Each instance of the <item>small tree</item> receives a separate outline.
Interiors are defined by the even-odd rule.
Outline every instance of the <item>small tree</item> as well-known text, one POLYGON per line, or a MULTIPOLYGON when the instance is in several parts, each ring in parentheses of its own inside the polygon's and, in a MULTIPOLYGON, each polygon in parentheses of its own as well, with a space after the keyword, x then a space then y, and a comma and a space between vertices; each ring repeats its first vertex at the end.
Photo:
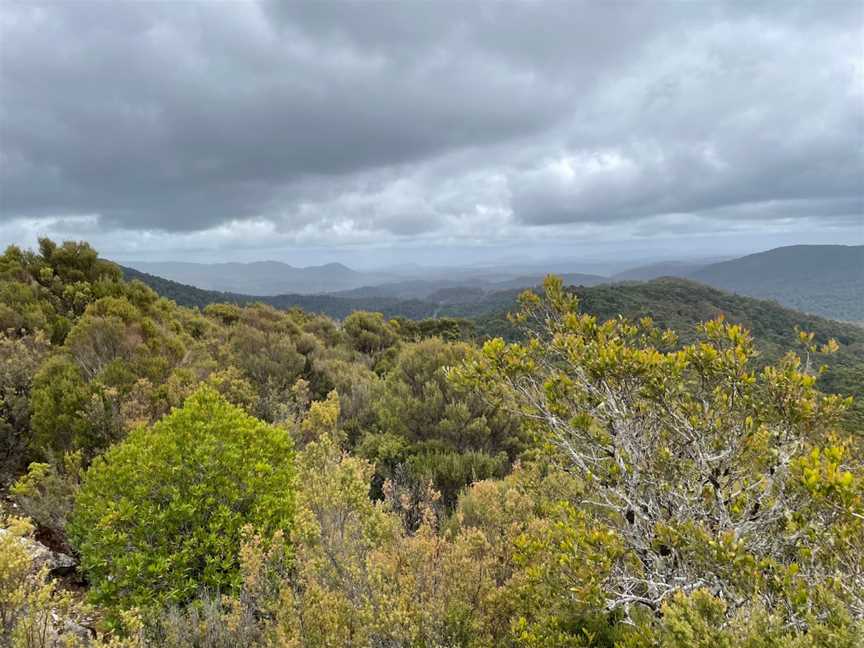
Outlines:
POLYGON ((598 524, 612 530, 624 548, 613 562, 604 586, 606 608, 630 614, 639 606, 658 611, 673 595, 705 589, 724 600, 728 614, 757 599, 770 609, 781 609, 793 624, 802 625, 835 602, 859 618, 864 614, 864 504, 860 455, 851 443, 836 436, 836 423, 849 401, 817 392, 814 376, 800 370, 800 360, 793 354, 759 372, 750 367, 755 350, 747 331, 718 319, 701 326, 702 341, 679 348, 673 332, 657 330, 648 318, 636 323, 619 318, 602 323, 578 311, 578 302, 554 276, 545 281, 545 299, 526 292, 518 321, 527 324, 528 342, 508 345, 498 338, 485 344, 481 358, 468 364, 454 375, 480 388, 505 385, 505 400, 528 420, 563 469, 572 474, 582 486, 575 505, 592 513, 598 524))
POLYGON ((376 313, 364 311, 355 311, 345 318, 343 326, 352 347, 357 351, 371 355, 379 353, 399 342, 397 332, 381 313, 376 313))
POLYGON ((205 386, 196 391, 185 404, 149 429, 139 428, 96 460, 88 470, 76 500, 69 531, 71 542, 81 555, 81 565, 91 582, 93 599, 108 606, 125 607, 186 602, 202 588, 218 591, 232 590, 239 585, 238 557, 243 526, 248 524, 268 536, 291 525, 294 509, 294 474, 292 442, 287 431, 264 424, 229 403, 211 387, 205 386))
POLYGON ((5 483, 7 479, 21 469, 27 456, 32 437, 30 396, 34 373, 48 352, 48 341, 41 335, 22 337, 18 339, 9 337, 0 330, 0 483, 5 483))
POLYGON ((66 355, 55 355, 42 364, 32 381, 31 404, 32 413, 31 420, 33 449, 45 456, 61 456, 63 452, 85 449, 89 454, 106 446, 111 439, 100 438, 93 423, 85 414, 92 392, 74 361, 66 355))

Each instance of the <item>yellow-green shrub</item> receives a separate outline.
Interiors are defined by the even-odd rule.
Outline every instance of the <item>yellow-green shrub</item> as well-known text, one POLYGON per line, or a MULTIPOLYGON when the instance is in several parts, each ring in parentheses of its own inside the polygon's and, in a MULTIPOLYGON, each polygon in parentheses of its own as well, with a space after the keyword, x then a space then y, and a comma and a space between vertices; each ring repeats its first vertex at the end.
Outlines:
POLYGON ((201 387, 178 409, 149 429, 139 428, 96 460, 84 476, 69 529, 71 542, 81 554, 81 567, 90 580, 92 599, 108 606, 124 607, 186 602, 202 588, 218 591, 232 590, 239 585, 238 554, 241 543, 241 529, 247 524, 267 534, 290 527, 294 511, 294 472, 292 442, 287 431, 267 425, 230 404, 211 387, 201 387))

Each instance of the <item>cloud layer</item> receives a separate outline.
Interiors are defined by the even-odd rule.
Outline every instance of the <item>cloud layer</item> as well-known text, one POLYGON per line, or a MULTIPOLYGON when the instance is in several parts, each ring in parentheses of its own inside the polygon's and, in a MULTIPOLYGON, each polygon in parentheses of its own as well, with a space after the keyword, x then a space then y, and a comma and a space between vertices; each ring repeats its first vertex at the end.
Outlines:
POLYGON ((285 245, 484 244, 505 240, 667 235, 784 228, 864 236, 864 56, 864 9, 859 2, 753 3, 273 3, 4 3, 0 8, 0 238, 16 239, 36 231, 97 233, 121 251, 170 237, 196 248, 279 242, 285 245))

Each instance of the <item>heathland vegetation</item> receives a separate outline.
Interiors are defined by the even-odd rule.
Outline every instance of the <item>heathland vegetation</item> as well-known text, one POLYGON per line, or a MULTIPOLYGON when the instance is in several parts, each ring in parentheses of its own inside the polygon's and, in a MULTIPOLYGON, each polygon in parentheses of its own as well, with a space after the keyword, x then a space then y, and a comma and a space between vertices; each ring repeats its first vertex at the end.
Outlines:
POLYGON ((501 292, 489 309, 410 313, 353 308, 333 315, 165 282, 130 280, 86 244, 41 241, 37 252, 10 247, 0 258, 0 565, 0 646, 287 646, 306 647, 585 646, 631 648, 860 646, 864 637, 864 467, 861 411, 846 394, 861 395, 864 337, 859 329, 679 280, 573 289, 550 276, 538 292, 501 292), (41 560, 42 544, 75 560, 41 560))

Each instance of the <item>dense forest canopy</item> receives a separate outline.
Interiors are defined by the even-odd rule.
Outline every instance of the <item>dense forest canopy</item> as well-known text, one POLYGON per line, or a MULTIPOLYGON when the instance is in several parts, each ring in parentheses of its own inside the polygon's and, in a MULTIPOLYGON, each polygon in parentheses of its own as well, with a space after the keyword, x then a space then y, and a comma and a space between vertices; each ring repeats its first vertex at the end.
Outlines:
POLYGON ((0 539, 0 645, 223 646, 587 646, 631 648, 859 646, 864 638, 864 480, 861 407, 849 396, 863 396, 864 336, 859 329, 678 280, 572 289, 550 276, 539 293, 502 293, 481 313, 456 304, 438 315, 351 308, 334 319, 323 314, 155 281, 129 280, 85 243, 41 241, 36 252, 9 247, 0 259, 0 484, 4 494, 0 539), (71 558, 63 574, 32 549, 44 545, 71 558))

